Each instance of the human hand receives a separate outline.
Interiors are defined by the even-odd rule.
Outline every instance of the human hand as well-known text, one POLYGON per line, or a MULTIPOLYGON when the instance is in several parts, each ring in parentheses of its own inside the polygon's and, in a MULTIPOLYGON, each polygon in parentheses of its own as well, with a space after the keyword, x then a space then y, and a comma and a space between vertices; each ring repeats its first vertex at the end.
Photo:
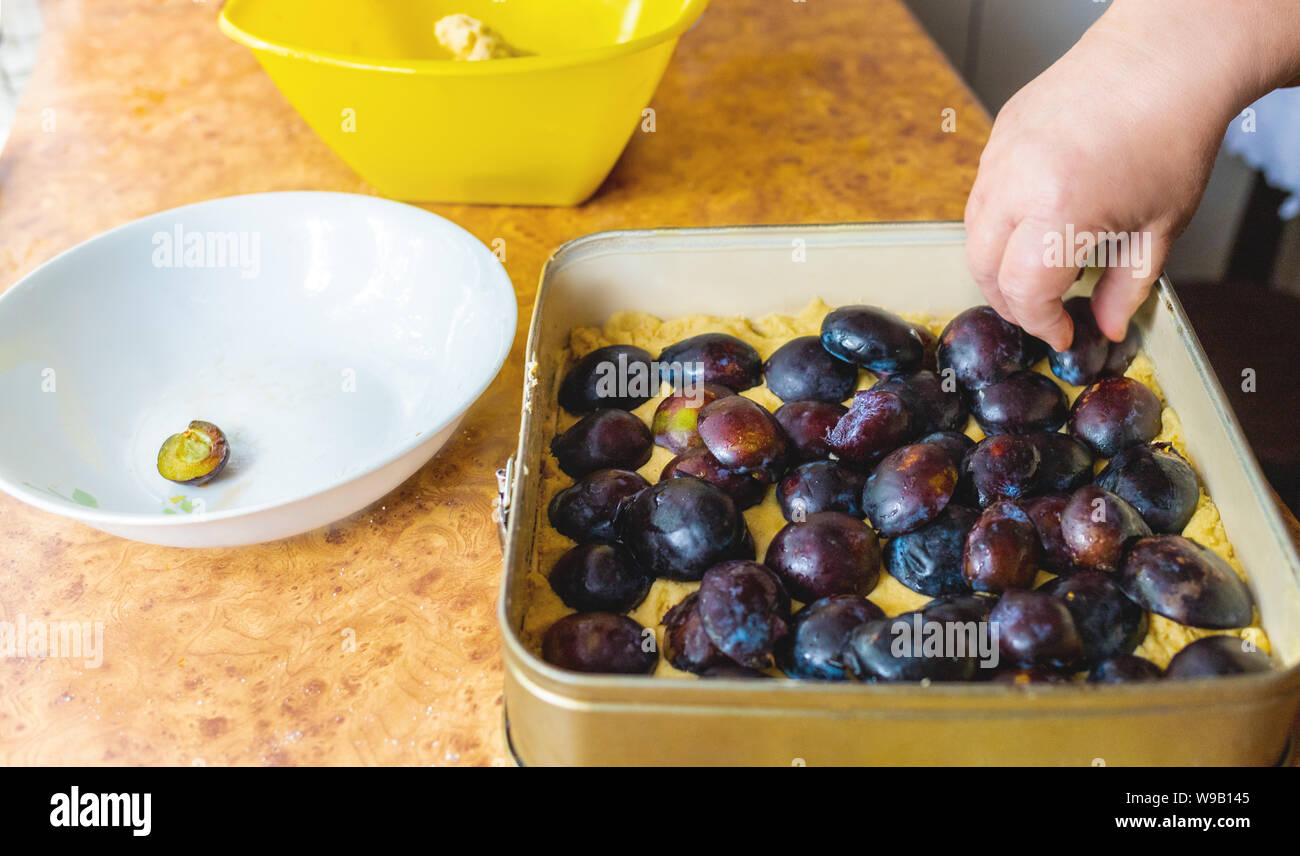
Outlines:
POLYGON ((1077 277, 1076 248, 1066 238, 1085 234, 1103 238, 1124 233, 1131 239, 1121 266, 1111 257, 1094 293, 1093 311, 1104 334, 1117 341, 1123 338, 1130 318, 1159 276, 1170 246, 1197 208, 1227 124, 1269 79, 1243 44, 1223 33, 1224 21, 1189 21, 1191 9, 1158 9, 1165 3, 1142 0, 1143 4, 1116 4, 1065 56, 1014 96, 998 114, 965 210, 968 264, 986 299, 1002 315, 1061 351, 1070 344, 1074 329, 1059 299, 1077 277), (1064 257, 1047 252, 1063 245, 1064 257))

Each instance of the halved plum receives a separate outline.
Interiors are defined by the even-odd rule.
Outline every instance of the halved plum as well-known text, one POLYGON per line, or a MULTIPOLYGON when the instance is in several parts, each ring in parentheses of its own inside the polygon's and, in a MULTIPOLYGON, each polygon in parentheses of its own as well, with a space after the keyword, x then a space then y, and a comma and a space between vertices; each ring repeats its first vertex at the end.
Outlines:
POLYGON ((1096 484, 1124 499, 1136 508, 1154 532, 1180 534, 1196 510, 1200 493, 1200 482, 1191 465, 1168 444, 1135 445, 1115 455, 1097 477, 1096 484))
POLYGON ((702 408, 699 413, 698 430, 704 445, 724 468, 743 473, 761 470, 775 477, 783 471, 789 459, 789 442, 781 426, 765 408, 744 396, 729 396, 718 399, 702 408))
POLYGON ((846 680, 846 675, 840 657, 850 632, 864 623, 884 618, 884 612, 872 602, 856 595, 836 595, 812 601, 794 614, 791 623, 791 631, 776 647, 776 664, 790 677, 801 679, 834 680, 846 680))
POLYGON ((967 536, 963 562, 963 576, 973 590, 997 593, 1031 588, 1037 572, 1040 548, 1038 534, 1033 522, 1023 510, 1013 502, 999 501, 986 508, 976 520, 967 536))
POLYGON ((1254 600, 1249 589, 1231 566, 1215 552, 1189 539, 1176 535, 1154 535, 1134 541, 1124 558, 1119 584, 1126 594, 1139 605, 1183 625, 1209 629, 1230 629, 1248 626, 1253 619, 1254 600))
POLYGON ((858 465, 873 465, 894 449, 906 443, 918 434, 911 410, 896 392, 873 388, 856 394, 848 411, 833 428, 829 436, 830 447, 839 458, 858 465))
POLYGON ((836 357, 875 372, 895 373, 920 369, 925 358, 925 342, 913 326, 898 316, 877 307, 864 305, 838 307, 823 318, 820 337, 824 348, 836 357))
POLYGON ((1028 499, 1022 506, 1033 522, 1038 532, 1040 544, 1040 568, 1053 574, 1064 575, 1072 573, 1076 570, 1069 549, 1064 540, 1061 528, 1061 515, 1069 501, 1069 497, 1062 494, 1049 494, 1028 499))
POLYGON ((1164 673, 1156 664, 1145 658, 1131 654, 1123 654, 1114 656, 1096 664, 1088 674, 1087 683, 1112 684, 1158 680, 1164 677, 1164 673))
POLYGON ((1125 551, 1130 544, 1137 539, 1151 534, 1151 530, 1134 507, 1121 498, 1095 485, 1087 485, 1074 492, 1060 513, 1061 533, 1074 567, 1111 573, 1118 570, 1125 551))
POLYGON ((551 587, 566 605, 581 612, 627 612, 644 600, 654 579, 638 566, 629 552, 619 544, 584 544, 571 549, 561 556, 552 569, 548 577, 551 587))
POLYGON ((922 370, 909 373, 892 376, 878 383, 872 388, 897 393, 915 416, 915 430, 919 433, 932 433, 938 431, 959 431, 964 429, 967 423, 969 411, 960 387, 955 381, 947 382, 933 371, 922 370))
POLYGON ((893 451, 880 462, 867 480, 863 494, 862 508, 876 529, 888 539, 919 529, 936 518, 951 500, 957 485, 957 471, 945 450, 936 444, 912 444, 893 451))
POLYGON ((787 521, 804 522, 808 515, 824 511, 839 511, 860 519, 864 515, 861 502, 867 478, 865 473, 836 461, 824 460, 802 464, 789 471, 777 487, 776 496, 783 515, 787 521))
POLYGON ((949 369, 962 386, 973 390, 1001 380, 1015 372, 1029 369, 1035 361, 1037 346, 1022 328, 1004 320, 991 306, 978 306, 966 310, 953 318, 940 334, 937 357, 941 375, 949 369))
POLYGON ((1000 652, 1010 661, 1021 666, 1034 666, 1063 669, 1076 665, 1084 658, 1084 645, 1071 612, 1062 600, 1040 591, 1018 591, 1004 592, 990 615, 990 622, 998 626, 1000 652))
POLYGON ((775 351, 763 365, 763 372, 768 389, 785 402, 807 399, 837 404, 850 397, 857 387, 859 373, 857 366, 833 355, 824 348, 818 336, 802 336, 790 340, 775 351))
POLYGON ((624 410, 612 409, 600 409, 590 413, 552 440, 551 449, 562 471, 576 479, 602 469, 619 469, 634 470, 648 462, 652 451, 653 439, 647 426, 636 416, 624 410))
POLYGON ((920 438, 916 442, 936 445, 944 450, 960 474, 963 470, 963 466, 966 456, 975 445, 975 441, 959 430, 934 432, 920 438))
POLYGON ((1244 640, 1234 636, 1214 635, 1194 641, 1174 655, 1165 673, 1168 679, 1193 679, 1268 672, 1273 667, 1267 655, 1253 648, 1244 640))
POLYGON ((701 384, 721 384, 737 392, 759 385, 762 381, 762 361, 756 349, 737 337, 722 333, 703 333, 665 347, 658 358, 662 379, 679 391, 701 384))
POLYGON ((681 453, 667 463, 661 473, 660 480, 689 476, 700 478, 718 487, 728 494, 742 511, 762 502, 772 478, 762 471, 743 473, 725 469, 706 448, 694 448, 681 453))
POLYGON ((1082 391, 1070 410, 1068 425, 1070 433, 1089 446, 1099 457, 1110 458, 1132 446, 1149 443, 1155 439, 1162 427, 1162 405, 1156 394, 1139 381, 1125 377, 1106 377, 1089 386, 1082 391))
POLYGON ((714 565, 703 576, 699 590, 698 610, 701 624, 710 639, 723 654, 741 665, 757 669, 768 668, 774 664, 773 653, 777 644, 789 631, 790 599, 777 576, 766 566, 751 561, 733 560, 714 565))
POLYGON ((963 574, 963 561, 967 536, 980 515, 979 511, 950 503, 934 520, 913 532, 890 539, 885 546, 883 555, 885 567, 892 576, 909 589, 932 597, 936 596, 970 592, 970 586, 963 574))
POLYGON ((200 420, 190 421, 185 431, 172 435, 165 440, 157 454, 157 470, 164 478, 180 484, 196 486, 206 484, 220 474, 228 462, 230 451, 226 436, 215 424, 200 420))
POLYGON ((976 420, 988 435, 1008 433, 1025 434, 1036 432, 1054 432, 1064 424, 1068 415, 1068 404, 1065 394, 1059 386, 1049 378, 1032 371, 1020 371, 971 392, 971 410, 976 420))
POLYGON ((926 604, 921 611, 926 619, 942 623, 978 624, 987 621, 998 600, 997 596, 988 594, 953 594, 937 597, 926 604))
POLYGON ((976 498, 982 508, 1004 499, 1017 500, 1025 498, 1037 491, 1042 460, 1038 445, 1028 436, 1012 434, 999 434, 984 438, 969 451, 963 465, 964 472, 968 475, 975 490, 976 498))
POLYGON ((1084 571, 1068 577, 1058 577, 1043 584, 1036 591, 1056 597, 1066 606, 1070 613, 1083 644, 1083 658, 1090 663, 1096 663, 1118 655, 1131 654, 1147 634, 1148 618, 1144 609, 1129 599, 1109 575, 1098 571, 1084 571))
POLYGON ((1026 435, 1039 451, 1040 459, 1035 481, 1034 493, 1069 493, 1091 482, 1094 473, 1092 452, 1086 445, 1068 434, 1057 432, 1040 432, 1026 435))
POLYGON ((1130 324, 1125 337, 1121 342, 1111 342, 1109 353, 1103 369, 1103 373, 1121 377, 1125 373, 1140 349, 1141 345, 1141 333, 1136 325, 1130 324))
POLYGON ((659 393, 659 378, 652 369, 652 356, 642 348, 626 344, 615 344, 596 349, 582 358, 566 373, 558 392, 558 403, 568 412, 578 414, 609 408, 631 411, 649 400, 659 393))
POLYGON ((736 394, 726 387, 718 384, 706 384, 693 390, 692 394, 674 393, 664 398, 656 408, 651 425, 655 443, 678 455, 688 449, 701 447, 703 443, 698 432, 698 416, 700 409, 718 398, 736 394))
POLYGON ((1113 344, 1098 327, 1092 308, 1092 300, 1085 296, 1077 296, 1064 301, 1064 308, 1073 321, 1073 340, 1065 351, 1051 351, 1048 357, 1051 370, 1059 379, 1076 386, 1083 386, 1094 382, 1106 366, 1113 344))
POLYGON ((617 526, 621 540, 640 566, 656 576, 688 581, 699 580, 706 570, 719 562, 742 556, 746 547, 752 553, 753 545, 743 518, 733 499, 719 488, 699 478, 683 477, 661 481, 641 491, 622 509, 617 526))
POLYGON ((699 592, 692 592, 671 608, 665 615, 661 623, 665 627, 663 645, 665 658, 675 668, 698 674, 714 666, 732 662, 713 643, 705 631, 700 619, 698 606, 699 592))
POLYGON ((791 462, 803 462, 828 459, 832 452, 829 437, 831 431, 848 410, 842 404, 807 400, 789 401, 777 409, 773 415, 784 431, 791 444, 791 462))
POLYGON ((548 506, 548 521, 561 534, 580 543, 617 541, 615 522, 622 507, 641 490, 649 486, 648 482, 636 472, 619 469, 605 469, 596 471, 580 478, 571 485, 555 494, 548 506))
POLYGON ((592 673, 648 674, 654 670, 658 660, 658 653, 651 632, 629 617, 609 612, 573 613, 556 621, 548 630, 543 638, 542 655, 547 662, 569 670, 592 673))
POLYGON ((869 682, 968 681, 975 677, 979 662, 973 651, 959 656, 954 652, 941 650, 934 652, 926 650, 926 618, 923 613, 914 612, 876 620, 860 625, 849 633, 840 656, 845 670, 858 680, 869 682))
POLYGON ((809 514, 804 522, 787 523, 772 539, 765 557, 765 564, 777 573, 791 595, 803 602, 837 594, 869 594, 878 583, 881 566, 881 548, 875 532, 862 521, 843 513, 830 511, 809 514))

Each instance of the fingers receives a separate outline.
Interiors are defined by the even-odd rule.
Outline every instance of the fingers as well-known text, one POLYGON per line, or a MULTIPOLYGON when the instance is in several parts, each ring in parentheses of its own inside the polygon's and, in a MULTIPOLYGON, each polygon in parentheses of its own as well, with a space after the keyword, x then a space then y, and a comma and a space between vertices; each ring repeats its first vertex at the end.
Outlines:
POLYGON ((1140 237, 1137 243, 1130 243, 1128 259, 1120 257, 1119 264, 1109 264, 1094 289, 1092 301, 1093 311, 1102 332, 1113 341, 1121 341, 1127 332, 1130 319, 1144 301, 1162 270, 1171 245, 1166 237, 1152 238, 1150 231, 1134 233, 1140 237))
POLYGON ((1053 233, 1039 222, 1024 220, 1014 229, 1007 242, 997 277, 998 288, 1010 311, 1012 320, 1031 334, 1044 340, 1055 350, 1066 350, 1073 339, 1073 325, 1060 299, 1076 279, 1077 269, 1066 258, 1050 264, 1045 253, 1045 236, 1053 233))
POLYGON ((966 246, 967 264, 986 301, 1004 317, 1010 317, 1010 309, 998 289, 998 274, 1007 241, 1014 227, 1014 222, 1009 219, 989 215, 981 197, 977 197, 976 191, 972 191, 966 210, 966 221, 967 235, 966 246))

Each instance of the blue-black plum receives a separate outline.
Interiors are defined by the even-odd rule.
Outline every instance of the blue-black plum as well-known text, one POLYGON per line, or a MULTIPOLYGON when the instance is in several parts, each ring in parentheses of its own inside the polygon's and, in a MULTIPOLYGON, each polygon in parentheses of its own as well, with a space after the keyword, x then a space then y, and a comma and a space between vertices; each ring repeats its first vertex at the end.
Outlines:
POLYGON ((842 404, 809 400, 789 401, 776 410, 773 416, 784 431, 791 445, 790 454, 792 462, 803 462, 828 459, 832 452, 829 437, 831 431, 848 410, 842 404))
POLYGON ((568 615, 555 622, 543 636, 542 657, 553 665, 574 671, 597 673, 650 674, 659 660, 652 633, 631 618, 610 612, 593 612, 568 615))
POLYGON ((1087 385, 1096 380, 1106 367, 1113 343, 1104 335, 1098 326, 1092 310, 1092 302, 1089 297, 1077 296, 1064 301, 1064 308, 1073 321, 1073 340, 1065 351, 1051 351, 1048 356, 1050 368, 1057 377, 1070 384, 1077 386, 1087 385))
POLYGON ((1165 675, 1156 664, 1142 657, 1130 654, 1122 654, 1110 658, 1094 665, 1087 677, 1088 683, 1111 684, 1159 680, 1165 675))
POLYGON ((1249 589, 1231 566, 1215 552, 1189 539, 1176 535, 1154 535, 1136 540, 1125 554, 1119 584, 1127 595, 1142 607, 1184 625, 1210 629, 1232 629, 1249 625, 1253 621, 1254 600, 1249 589))
POLYGON ((990 621, 997 624, 1001 654, 1006 660, 1021 666, 1035 666, 1053 668, 1069 668, 1079 663, 1084 658, 1084 645, 1071 613, 1062 600, 1045 593, 1036 591, 1008 591, 1002 595, 990 615, 990 621))
POLYGON ((637 565, 630 553, 619 544, 583 544, 575 547, 563 554, 553 567, 548 577, 551 587, 566 605, 581 612, 628 612, 644 599, 653 581, 652 577, 637 565))
POLYGON ((1174 655, 1165 673, 1166 677, 1172 679, 1194 679, 1266 672, 1273 668, 1268 656, 1257 650, 1249 648, 1242 640, 1234 636, 1215 635, 1194 641, 1174 655))
POLYGON ((825 460, 806 463, 791 469, 779 483, 776 490, 777 501, 787 521, 804 521, 809 514, 825 511, 839 511, 858 518, 863 517, 862 496, 867 477, 865 473, 836 461, 825 460))
POLYGON ((1139 381, 1124 377, 1106 377, 1083 389, 1070 410, 1068 425, 1070 433, 1089 446, 1098 457, 1110 458, 1132 446, 1149 443, 1159 434, 1162 424, 1162 405, 1156 394, 1139 381))
POLYGON ((976 306, 954 317, 940 334, 937 356, 940 373, 951 368, 959 384, 968 389, 976 389, 1001 380, 1015 372, 1029 369, 1036 360, 1038 344, 1023 329, 1002 319, 991 306, 976 306))
POLYGON ((663 480, 641 491, 625 506, 618 519, 619 537, 640 566, 655 576, 683 580, 699 580, 706 570, 719 562, 742 556, 748 540, 748 550, 752 553, 753 545, 743 518, 734 500, 718 487, 698 478, 683 477, 663 480))
POLYGON ((552 441, 551 449, 562 471, 574 478, 579 478, 597 470, 613 468, 635 470, 647 462, 652 452, 653 438, 648 427, 636 416, 624 410, 612 409, 600 409, 588 414, 552 441))
POLYGON ((703 333, 670 345, 661 352, 658 358, 662 379, 679 391, 700 384, 719 383, 737 392, 759 385, 762 381, 762 360, 754 347, 734 336, 722 333, 703 333))
POLYGON ((1097 571, 1084 571, 1068 577, 1058 577, 1043 584, 1037 591, 1056 597, 1069 611, 1082 642, 1084 659, 1092 664, 1119 655, 1131 654, 1147 634, 1148 620, 1146 611, 1127 597, 1109 574, 1097 571))
POLYGON ((622 507, 634 496, 650 483, 633 471, 617 469, 604 469, 588 474, 557 493, 548 505, 548 519, 552 526, 563 535, 580 543, 616 541, 617 537, 615 521, 622 507))
POLYGON ((959 431, 965 428, 969 413, 967 405, 961 389, 955 381, 947 382, 932 370, 922 370, 906 374, 892 376, 875 385, 873 389, 893 392, 901 397, 915 417, 915 430, 919 433, 930 433, 938 431, 959 431))
POLYGON ((803 602, 837 594, 868 594, 876 587, 881 569, 881 548, 875 532, 860 520, 844 513, 831 511, 809 514, 804 522, 788 522, 772 539, 764 560, 766 565, 776 572, 792 596, 803 602))
POLYGON ((1009 501, 999 501, 986 508, 976 520, 967 536, 963 561, 963 577, 973 590, 996 593, 1031 587, 1037 572, 1040 548, 1038 534, 1033 522, 1021 508, 1009 501))
POLYGON ((935 519, 916 531, 889 540, 885 545, 883 557, 885 566, 893 577, 910 589, 929 596, 936 596, 970 592, 970 586, 963 574, 963 560, 967 535, 980 515, 978 511, 950 503, 935 519))
POLYGON ((863 495, 862 509, 876 529, 886 537, 895 537, 918 529, 936 518, 950 502, 957 487, 958 473, 945 449, 935 444, 914 444, 899 448, 885 457, 867 480, 863 495))
POLYGON ((840 657, 850 632, 862 624, 886 617, 880 608, 864 598, 853 595, 836 595, 817 600, 806 605, 792 617, 790 634, 778 644, 776 654, 777 664, 788 676, 801 679, 844 680, 846 676, 840 657))
POLYGON ((715 646, 731 660, 749 668, 764 669, 773 665, 775 647, 789 631, 790 598, 776 575, 765 566, 751 561, 733 560, 714 565, 703 576, 699 590, 698 608, 701 625, 715 646))
POLYGON ((564 376, 558 392, 558 403, 566 410, 573 414, 585 413, 599 409, 633 410, 653 398, 659 392, 659 378, 652 370, 652 357, 645 349, 625 344, 617 344, 596 349, 579 360, 564 376))
POLYGON ((859 626, 848 634, 841 659, 847 672, 859 680, 868 682, 969 681, 975 677, 979 662, 975 652, 967 651, 958 657, 955 651, 926 651, 925 616, 921 613, 906 613, 895 617, 879 619, 859 626))
POLYGON ((971 412, 986 434, 1054 432, 1064 424, 1068 415, 1068 404, 1064 391, 1048 377, 1031 371, 1020 371, 971 392, 971 412))
POLYGON ((806 399, 837 403, 849 398, 857 388, 858 367, 833 355, 824 348, 819 337, 805 336, 791 339, 775 351, 762 366, 767 388, 785 402, 806 399))
POLYGON ((898 316, 877 307, 862 305, 839 307, 823 318, 820 337, 824 348, 836 357, 875 372, 894 373, 916 370, 923 366, 926 342, 916 328, 898 316))
POLYGON ((741 511, 762 502, 772 478, 762 471, 745 473, 724 469, 707 448, 692 448, 678 455, 668 462, 661 473, 660 480, 688 476, 702 479, 721 489, 733 499, 741 511))
POLYGON ((855 395, 846 414, 842 417, 829 434, 829 446, 839 458, 860 466, 872 466, 894 449, 908 442, 919 434, 913 412, 896 392, 872 388, 855 395))
POLYGON ((1198 504, 1200 489, 1199 479, 1190 464, 1168 444, 1135 445, 1114 456, 1096 479, 1096 484, 1129 502, 1141 515, 1154 532, 1179 534, 1190 520, 1198 504))
POLYGON ((1075 568, 1097 570, 1111 573, 1119 568, 1124 552, 1130 543, 1141 537, 1152 534, 1150 529, 1135 508, 1123 499, 1095 485, 1087 485, 1074 492, 1060 513, 1061 534, 1075 568))

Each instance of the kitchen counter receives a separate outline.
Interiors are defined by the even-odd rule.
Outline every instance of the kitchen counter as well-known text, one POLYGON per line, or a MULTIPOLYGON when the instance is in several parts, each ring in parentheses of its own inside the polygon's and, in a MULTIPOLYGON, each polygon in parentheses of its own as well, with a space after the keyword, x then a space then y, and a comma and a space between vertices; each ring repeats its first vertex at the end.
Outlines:
MULTIPOLYGON (((575 209, 429 205, 488 243, 501 238, 519 301, 519 329, 509 362, 445 448, 414 477, 373 507, 325 529, 271 544, 231 550, 180 550, 127 542, 0 496, 0 618, 104 622, 104 653, 99 669, 66 659, 0 661, 0 764, 507 764, 502 728, 502 672, 495 615, 501 560, 493 511, 495 475, 516 445, 525 333, 541 267, 553 248, 577 236, 609 229, 681 225, 960 219, 990 120, 900 2, 717 0, 683 40, 654 99, 656 131, 638 134, 594 199, 575 209), (955 110, 955 132, 940 127, 947 108, 955 110)), ((0 160, 0 289, 58 252, 107 228, 169 207, 234 194, 295 188, 374 193, 316 138, 245 51, 216 30, 217 4, 139 0, 48 0, 41 57, 0 160)))

